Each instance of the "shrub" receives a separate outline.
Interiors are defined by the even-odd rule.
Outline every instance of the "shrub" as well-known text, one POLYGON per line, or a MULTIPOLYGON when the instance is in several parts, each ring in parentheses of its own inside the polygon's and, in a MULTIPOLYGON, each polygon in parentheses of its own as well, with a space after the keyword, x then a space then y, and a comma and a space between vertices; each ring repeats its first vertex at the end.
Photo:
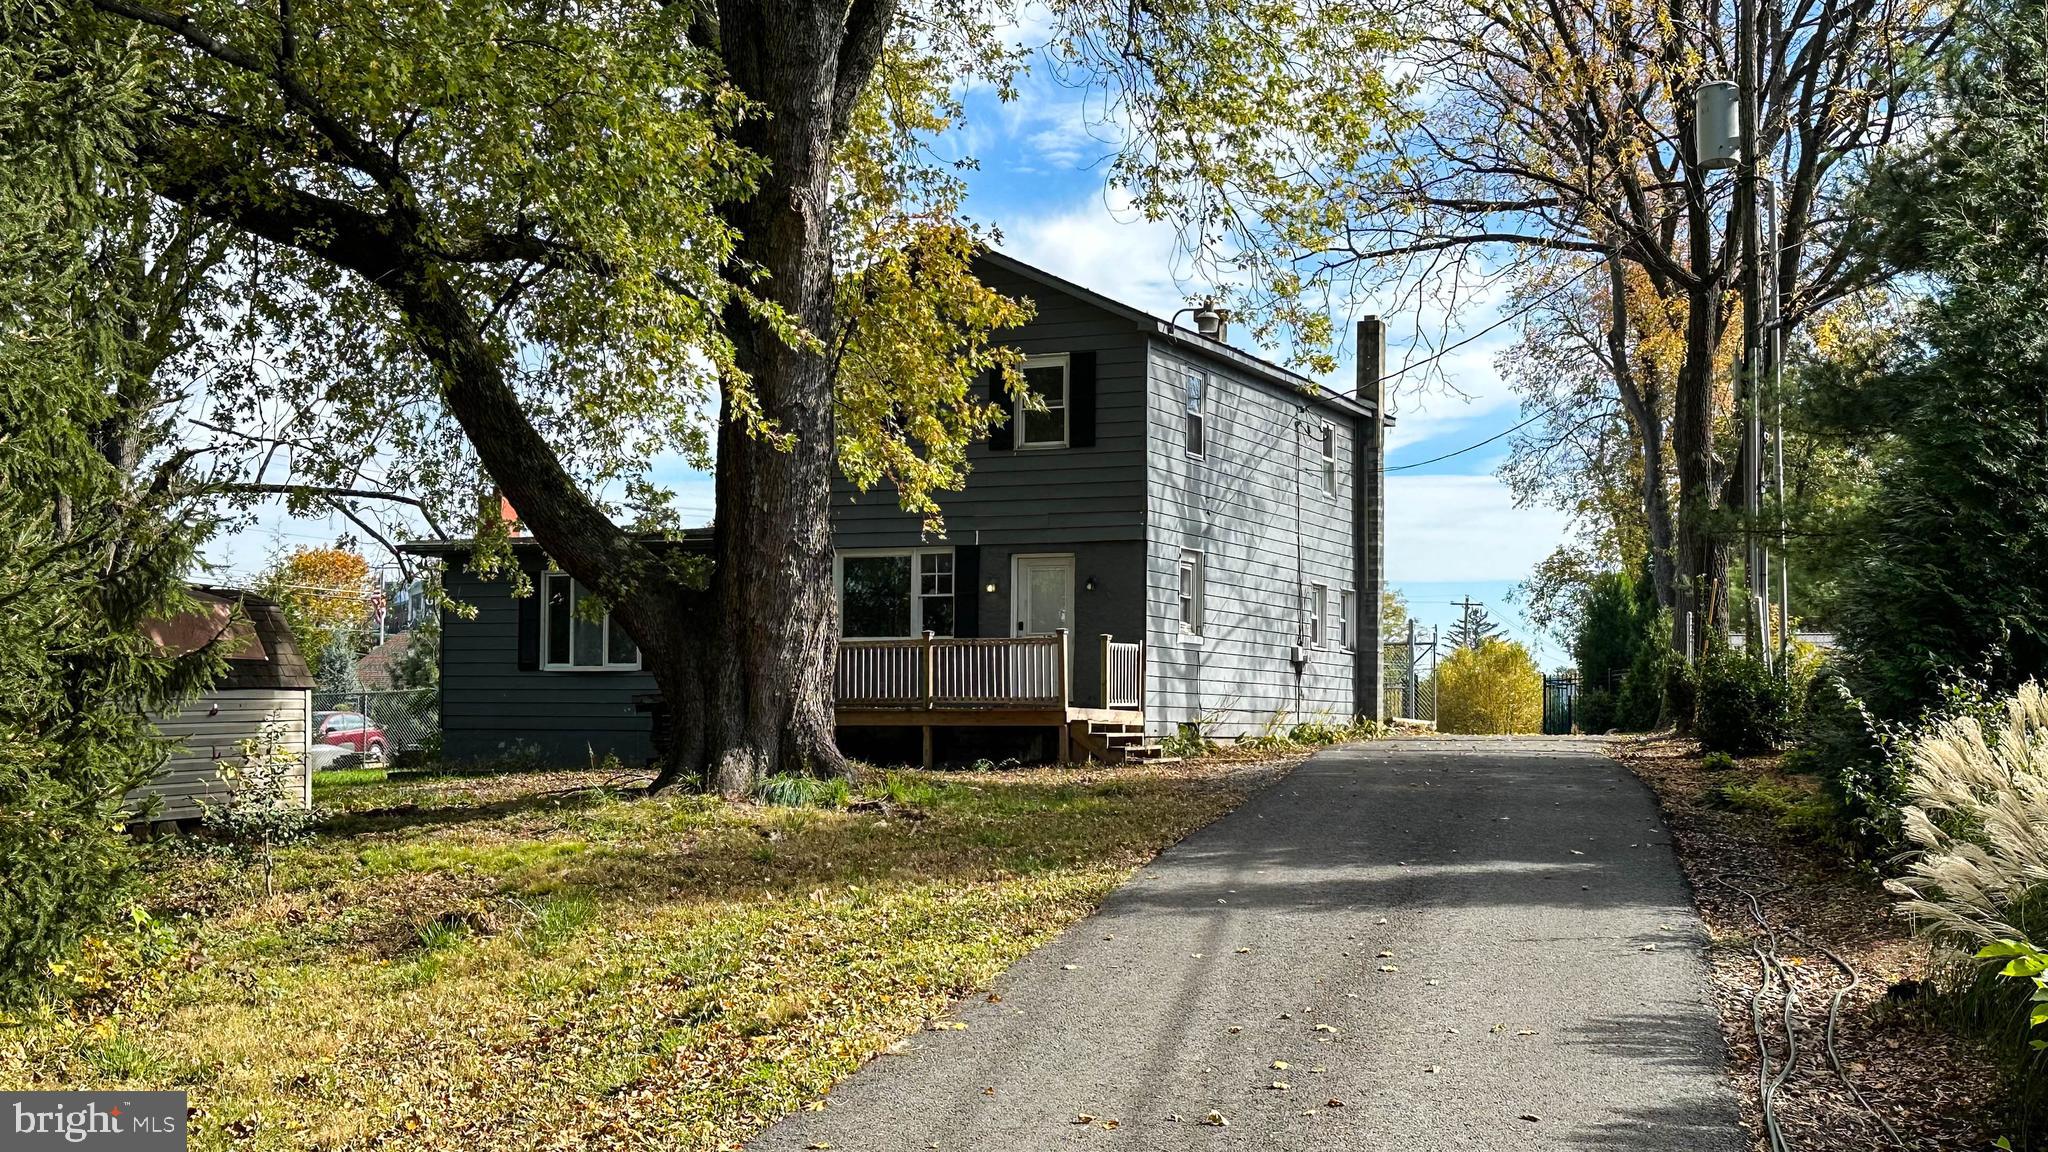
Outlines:
POLYGON ((1215 750, 1217 745, 1205 736, 1199 723, 1182 723, 1177 726, 1175 731, 1162 739, 1161 750, 1166 755, 1184 758, 1192 758, 1205 755, 1215 750))
POLYGON ((202 825, 243 862, 260 862, 266 895, 274 895, 274 849, 307 837, 317 822, 317 813, 300 803, 299 754, 287 740, 287 728, 281 720, 266 720, 256 737, 242 742, 240 763, 224 762, 218 771, 231 790, 225 804, 203 804, 202 825))
POLYGON ((1288 739, 1295 744, 1315 746, 1324 746, 1336 743, 1345 738, 1341 730, 1329 724, 1321 722, 1310 721, 1296 724, 1288 733, 1288 739))
POLYGON ((1586 689, 1579 693, 1576 705, 1576 725, 1581 732, 1592 734, 1604 733, 1621 727, 1616 721, 1617 711, 1615 694, 1602 689, 1586 689))
POLYGON ((1719 772, 1731 770, 1736 767, 1736 762, 1727 752, 1708 752, 1701 760, 1701 767, 1706 770, 1719 772))
POLYGON ((1797 729, 1800 746, 1787 755, 1784 770, 1819 775, 1840 820, 1839 840, 1855 854, 1883 858, 1903 845, 1901 810, 1906 802, 1906 780, 1911 770, 1908 752, 1916 737, 1951 719, 1974 717, 1983 732, 1994 733, 2002 727, 2003 705, 1979 682, 1965 678, 1948 682, 1914 724, 1896 724, 1877 719, 1832 668, 1822 667, 1809 677, 1797 729))
POLYGON ((1696 692, 1694 733, 1706 749, 1744 755, 1771 751, 1786 739, 1792 718, 1794 695, 1785 679, 1766 668, 1761 660, 1745 652, 1717 649, 1701 664, 1696 692))
POLYGON ((1692 733, 1696 721, 1698 676, 1694 664, 1682 659, 1669 659, 1664 663, 1663 696, 1665 716, 1676 730, 1682 733, 1692 733))
POLYGON ((1886 885, 1902 899, 1902 910, 1938 940, 1982 957, 1953 991, 1975 1000, 1974 1009, 2023 1086, 2023 1108, 2048 1107, 2042 1086, 2043 1055, 2026 1043, 2039 969, 2030 962, 2048 942, 2048 892, 2043 891, 2043 861, 2048 861, 2048 692, 2031 680, 2006 701, 2003 722, 1989 723, 1972 712, 1941 720, 1903 742, 1906 804, 1901 813, 1904 835, 1917 851, 1901 876, 1886 885))
POLYGON ((1669 665, 1683 665, 1670 648, 1670 622, 1668 614, 1659 614, 1648 627, 1643 643, 1638 646, 1616 698, 1614 727, 1624 731, 1649 731, 1675 722, 1666 700, 1669 665))
POLYGON ((1542 676, 1529 652, 1518 643, 1489 638, 1476 648, 1460 648, 1443 660, 1435 673, 1438 729, 1448 733, 1499 734, 1540 732, 1543 710, 1542 676))

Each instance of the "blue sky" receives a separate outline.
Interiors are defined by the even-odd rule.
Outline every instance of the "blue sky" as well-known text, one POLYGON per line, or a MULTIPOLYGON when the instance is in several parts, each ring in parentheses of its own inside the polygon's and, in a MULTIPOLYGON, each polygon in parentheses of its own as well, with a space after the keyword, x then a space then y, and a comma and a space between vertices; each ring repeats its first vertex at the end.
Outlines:
MULTIPOLYGON (((1494 358, 1514 335, 1506 325, 1446 355, 1429 384, 1397 388, 1390 405, 1397 422, 1390 436, 1387 513, 1387 570, 1390 583, 1406 595, 1421 626, 1447 626, 1461 612, 1454 602, 1466 596, 1483 603, 1511 636, 1535 645, 1546 669, 1565 659, 1556 645, 1534 635, 1508 600, 1509 590, 1565 536, 1564 516, 1547 509, 1518 509, 1492 474, 1507 450, 1507 440, 1430 465, 1399 469, 1487 439, 1519 422, 1517 401, 1494 367, 1494 358)), ((975 157, 979 166, 968 173, 968 214, 999 232, 1003 250, 1080 284, 1166 317, 1204 288, 1184 278, 1188 269, 1170 229, 1118 212, 1105 186, 1105 166, 1114 149, 1091 114, 1084 94, 1040 78, 1026 78, 1020 100, 1004 105, 985 92, 969 94, 967 126, 938 143, 943 155, 975 157)), ((215 543, 209 556, 227 567, 225 578, 247 578, 280 548, 331 541, 349 527, 338 519, 291 521, 269 514, 251 529, 215 543)), ((1406 316, 1367 304, 1359 310, 1386 312, 1390 327, 1389 369, 1420 355, 1414 331, 1420 321, 1433 347, 1485 328, 1500 317, 1490 306, 1477 307, 1445 331, 1440 317, 1406 316)), ((694 522, 710 518, 710 479, 673 461, 656 467, 656 479, 678 491, 678 505, 694 522)), ((1348 389, 1352 367, 1348 355, 1332 379, 1348 389)))

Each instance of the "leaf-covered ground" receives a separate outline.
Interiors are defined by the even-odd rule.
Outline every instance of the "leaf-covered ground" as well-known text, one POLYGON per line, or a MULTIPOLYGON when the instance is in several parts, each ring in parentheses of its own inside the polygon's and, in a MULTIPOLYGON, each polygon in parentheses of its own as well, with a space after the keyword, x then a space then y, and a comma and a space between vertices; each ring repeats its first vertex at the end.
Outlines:
POLYGON ((259 879, 187 847, 168 853, 154 877, 169 946, 142 972, 113 971, 112 991, 0 1033, 0 1083, 10 1088, 166 1087, 191 1092, 195 1148, 727 1148, 807 1101, 1091 909, 1141 861, 1232 807, 1285 764, 1210 762, 1192 765, 960 775, 893 773, 865 781, 848 810, 733 805, 702 797, 638 798, 628 778, 556 773, 385 782, 374 772, 321 781, 315 801, 331 814, 319 838, 281 853, 276 897, 264 897, 259 879))
MULTIPOLYGON (((1976 1046, 1952 1032, 1916 992, 1935 961, 1926 942, 1915 938, 1874 875, 1854 869, 1816 838, 1817 780, 1780 772, 1773 758, 1751 758, 1719 771, 1703 766, 1695 743, 1666 735, 1616 745, 1616 755, 1655 791, 1713 940, 1709 957, 1735 1084, 1757 1148, 1767 1148, 1760 1102, 1757 993, 1764 973, 1756 949, 1776 955, 1798 991, 1790 1016, 1797 1040, 1797 1059, 1774 1094, 1774 1118, 1792 1148, 1817 1152, 1902 1148, 1927 1152, 1989 1148, 1999 1105, 1996 1071, 1976 1046), (1838 993, 1843 993, 1833 1038, 1840 1072, 1828 1058, 1828 1015, 1838 993), (1766 921, 1780 936, 1776 949, 1755 921, 1746 893, 1754 893, 1766 921), (1848 964, 1858 978, 1854 983, 1834 958, 1848 964)), ((1772 984, 1761 1009, 1773 1081, 1785 1066, 1783 985, 1772 984)))

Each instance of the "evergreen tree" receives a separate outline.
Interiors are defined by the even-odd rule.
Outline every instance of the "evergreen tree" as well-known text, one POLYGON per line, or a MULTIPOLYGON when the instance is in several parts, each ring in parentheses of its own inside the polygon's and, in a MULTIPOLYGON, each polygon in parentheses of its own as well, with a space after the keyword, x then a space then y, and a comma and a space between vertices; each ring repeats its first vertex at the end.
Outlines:
POLYGON ((134 472, 149 426, 125 420, 136 367, 150 352, 136 345, 138 301, 124 292, 120 244, 146 203, 131 197, 103 163, 127 149, 126 116, 136 95, 130 45, 63 43, 63 29, 39 22, 37 8, 0 2, 0 7, 0 250, 0 484, 0 1008, 43 996, 57 964, 83 937, 117 923, 131 904, 138 848, 122 830, 121 798, 153 773, 164 753, 144 713, 176 704, 217 674, 221 664, 212 646, 181 656, 167 655, 147 630, 187 605, 179 579, 203 528, 185 504, 177 458, 159 455, 146 481, 134 472))
POLYGON ((314 672, 317 689, 324 693, 359 693, 363 691, 363 685, 357 671, 357 659, 351 642, 346 636, 334 635, 317 653, 314 672))
POLYGON ((1473 604, 1450 627, 1445 635, 1453 649, 1476 649, 1489 639, 1497 639, 1500 635, 1500 625, 1492 620, 1483 606, 1473 604))
POLYGON ((1954 124, 1914 163, 1884 175, 1872 192, 1879 217, 1891 220, 1884 252, 1897 267, 1929 279, 1934 292, 1858 396, 1862 410, 1883 415, 1892 431, 1861 532, 1868 545, 1845 577, 1841 624, 1857 688, 1878 715, 1906 719, 1935 698, 1939 684, 1960 670, 1977 674, 1999 691, 2048 672, 2048 456, 2048 245, 2048 44, 2043 43, 2041 3, 2002 4, 1977 23, 1978 33, 1958 50, 1942 80, 1954 124))

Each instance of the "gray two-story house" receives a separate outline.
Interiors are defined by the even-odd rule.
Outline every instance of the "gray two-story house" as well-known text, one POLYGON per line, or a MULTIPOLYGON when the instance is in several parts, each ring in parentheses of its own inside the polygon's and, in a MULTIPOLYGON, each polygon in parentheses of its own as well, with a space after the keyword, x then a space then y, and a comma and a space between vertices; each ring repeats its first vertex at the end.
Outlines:
MULTIPOLYGON (((1377 319, 1360 322, 1357 390, 1341 394, 1227 345, 1214 313, 1185 328, 993 252, 978 270, 992 288, 1034 302, 1034 318, 1006 337, 1024 356, 1023 375, 1036 403, 1016 402, 992 380, 989 395, 1011 412, 984 444, 972 446, 966 488, 944 498, 945 536, 930 538, 886 489, 863 493, 840 481, 832 494, 842 638, 835 678, 843 736, 856 743, 891 731, 921 745, 924 760, 959 758, 1012 734, 1031 737, 1020 749, 1063 760, 1088 755, 1119 760, 1186 724, 1225 739, 1310 720, 1342 722, 1381 714, 1382 465, 1381 330, 1377 319)), ((655 690, 620 629, 570 620, 574 581, 543 573, 539 596, 513 602, 503 587, 466 577, 451 564, 449 593, 479 609, 474 619, 444 618, 442 652, 444 751, 451 759, 484 759, 520 745, 567 763, 610 753, 632 761, 649 753, 649 722, 633 703, 655 690)))

